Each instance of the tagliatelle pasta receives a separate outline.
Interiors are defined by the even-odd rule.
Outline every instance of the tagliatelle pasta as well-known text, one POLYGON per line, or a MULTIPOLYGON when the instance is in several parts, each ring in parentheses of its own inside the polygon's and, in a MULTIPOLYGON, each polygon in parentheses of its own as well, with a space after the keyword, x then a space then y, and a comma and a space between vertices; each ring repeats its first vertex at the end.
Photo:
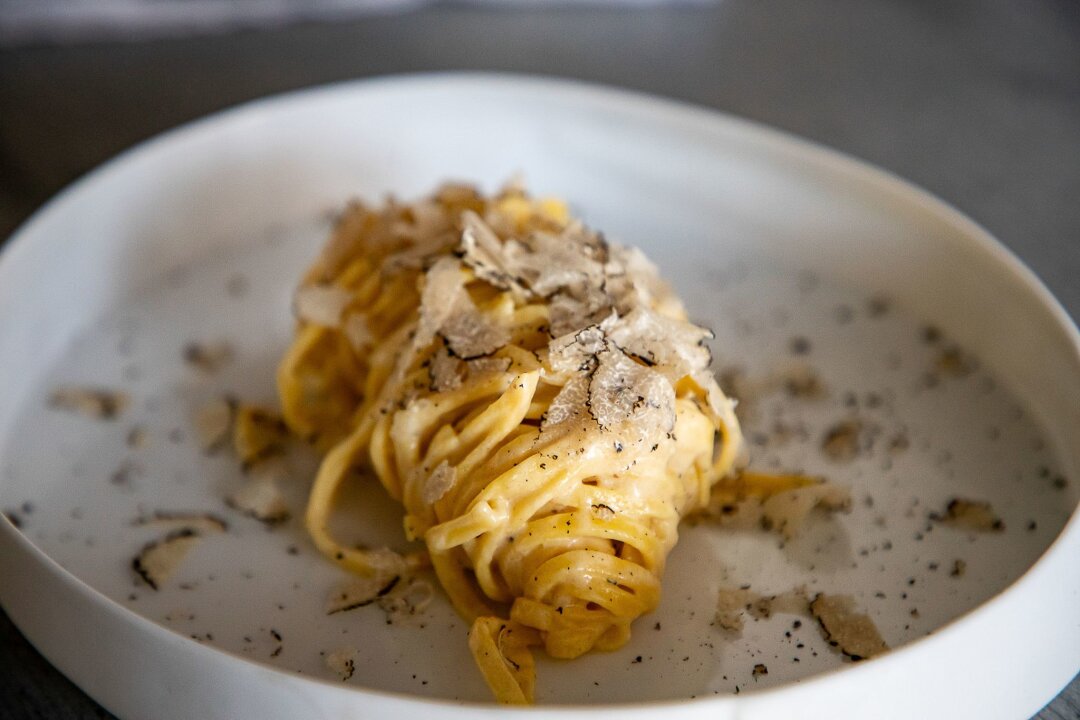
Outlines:
POLYGON ((305 522, 318 548, 341 565, 361 575, 401 575, 430 564, 457 610, 473 623, 468 642, 480 669, 499 702, 531 703, 535 679, 532 648, 542 646, 551 657, 568 658, 625 644, 633 620, 657 607, 665 560, 676 542, 680 518, 708 506, 714 485, 725 486, 727 495, 766 494, 801 483, 735 478, 743 444, 732 406, 709 371, 708 331, 688 322, 682 306, 641 252, 613 244, 569 216, 562 202, 532 199, 516 187, 487 198, 467 186, 446 185, 428 199, 413 204, 351 205, 342 215, 327 246, 302 281, 296 297, 297 334, 279 368, 278 385, 286 424, 325 452, 309 501, 305 522), (404 507, 406 536, 423 541, 428 552, 408 555, 344 546, 329 533, 328 519, 341 483, 358 481, 354 470, 371 472, 404 507))

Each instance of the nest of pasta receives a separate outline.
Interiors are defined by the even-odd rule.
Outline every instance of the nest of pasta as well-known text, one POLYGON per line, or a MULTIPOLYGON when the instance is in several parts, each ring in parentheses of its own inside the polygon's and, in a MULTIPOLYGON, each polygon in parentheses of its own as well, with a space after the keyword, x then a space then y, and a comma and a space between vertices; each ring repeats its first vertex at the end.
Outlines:
POLYGON ((515 186, 487 198, 468 186, 446 185, 429 198, 412 204, 352 205, 342 214, 325 249, 304 278, 293 305, 299 321, 295 340, 279 368, 278 384, 288 428, 326 452, 309 500, 306 524, 317 546, 333 560, 361 575, 401 575, 430 563, 457 611, 473 623, 469 646, 498 701, 531 703, 534 688, 533 645, 560 659, 620 647, 628 640, 632 621, 657 607, 665 559, 676 542, 679 519, 708 505, 712 486, 735 470, 742 443, 733 408, 709 371, 708 331, 689 322, 683 307, 641 252, 611 243, 577 221, 559 201, 534 199, 515 186), (423 541, 428 552, 407 554, 342 546, 328 531, 328 517, 339 485, 355 481, 357 469, 373 474, 404 507, 406 536, 423 541))

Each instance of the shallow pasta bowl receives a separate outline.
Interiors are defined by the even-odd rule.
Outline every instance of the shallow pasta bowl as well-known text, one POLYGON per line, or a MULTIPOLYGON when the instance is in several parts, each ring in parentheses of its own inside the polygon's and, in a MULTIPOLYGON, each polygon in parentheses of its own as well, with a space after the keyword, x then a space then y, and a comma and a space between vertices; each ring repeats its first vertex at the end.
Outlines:
MULTIPOLYGON (((1080 524, 1076 512, 1080 457, 1080 343, 1075 326, 1033 275, 973 222, 897 178, 807 143, 718 113, 616 90, 554 80, 501 76, 447 75, 379 79, 305 91, 250 104, 183 127, 125 153, 66 190, 23 226, 0 255, 0 505, 13 518, 0 526, 0 603, 32 643, 65 674, 119 717, 385 717, 394 713, 467 718, 498 714, 466 653, 463 624, 438 597, 422 623, 389 627, 377 612, 326 616, 323 599, 339 573, 317 555, 296 521, 272 530, 225 510, 222 499, 240 475, 225 459, 205 456, 192 440, 191 418, 198 404, 226 392, 270 402, 274 363, 290 337, 290 289, 324 238, 329 215, 350 197, 415 196, 452 177, 492 187, 520 172, 537 192, 564 196, 589 223, 653 256, 698 320, 715 328, 718 368, 749 379, 760 397, 743 405, 754 463, 822 474, 854 493, 849 515, 816 518, 787 542, 761 531, 688 525, 669 563, 662 606, 619 652, 539 666, 539 714, 564 717, 1028 717, 1080 668, 1080 524), (869 662, 849 663, 807 621, 777 614, 728 633, 712 622, 718 591, 746 584, 766 594, 792 590, 851 594, 894 650, 869 662), (131 522, 155 510, 225 514, 230 530, 194 550, 170 585, 151 591, 130 572, 130 557, 158 531, 131 522), (101 422, 48 408, 50 391, 59 385, 119 388, 130 399, 119 418, 101 422), (941 523, 943 508, 960 497, 989 503, 1005 531, 985 533, 941 523), (181 359, 188 342, 229 341, 233 363, 212 378, 194 373, 181 359), (341 682, 325 665, 325 655, 345 649, 357 658, 355 676, 341 682), (794 366, 826 388, 812 401, 786 389, 794 366), (831 452, 827 440, 846 422, 863 431, 850 453, 831 452)), ((400 511, 372 485, 346 497, 340 524, 359 541, 400 543, 400 511)), ((310 477, 310 458, 298 457, 288 501, 299 512, 310 477)))

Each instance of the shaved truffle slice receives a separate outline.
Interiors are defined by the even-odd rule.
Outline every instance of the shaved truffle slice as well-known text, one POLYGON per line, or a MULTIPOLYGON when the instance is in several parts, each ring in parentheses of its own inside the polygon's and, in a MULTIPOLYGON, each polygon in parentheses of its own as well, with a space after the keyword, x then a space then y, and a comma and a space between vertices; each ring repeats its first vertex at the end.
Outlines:
POLYGON ((456 357, 467 360, 489 355, 506 345, 510 339, 510 332, 504 327, 497 325, 481 314, 464 292, 459 297, 454 309, 455 311, 441 326, 440 332, 446 341, 448 347, 456 357))
POLYGON ((575 375, 562 387, 550 404, 543 417, 541 427, 546 428, 559 425, 570 420, 575 420, 583 416, 589 397, 589 380, 586 376, 575 375))
POLYGON ((400 574, 387 575, 380 572, 368 577, 359 577, 350 580, 333 590, 327 601, 326 609, 327 615, 349 611, 372 604, 392 591, 402 579, 400 574))
POLYGON ((588 232, 577 222, 566 228, 559 236, 537 231, 523 240, 509 239, 502 248, 507 270, 534 293, 545 298, 560 289, 587 286, 599 287, 603 281, 603 266, 582 252, 588 232))
POLYGON ((434 592, 431 583, 421 578, 411 577, 393 587, 390 592, 384 593, 377 599, 378 605, 386 613, 387 624, 401 624, 422 615, 433 598, 434 592))
POLYGON ((558 337, 550 343, 548 364, 553 372, 560 375, 582 372, 591 372, 598 362, 597 356, 605 347, 605 333, 599 325, 593 325, 576 332, 558 337))
POLYGON ((528 293, 517 280, 507 264, 500 238, 475 212, 468 210, 461 215, 463 227, 459 249, 465 264, 472 268, 477 278, 481 279, 498 288, 511 291, 520 296, 527 296, 528 293))
POLYGON ((711 360, 710 353, 704 342, 713 336, 710 331, 685 321, 663 316, 644 307, 636 307, 616 322, 608 334, 610 340, 625 352, 640 359, 650 366, 655 366, 673 382, 708 367, 711 360))
POLYGON ((810 604, 811 613, 819 623, 827 642, 852 660, 856 661, 873 657, 887 651, 888 647, 880 635, 873 621, 867 615, 856 611, 853 597, 846 595, 832 595, 818 594, 810 604))
POLYGON ((443 497, 454 485, 457 480, 456 467, 443 460, 430 474, 423 486, 421 495, 423 502, 429 505, 433 504, 443 497))
POLYGON ((459 359, 468 359, 488 355, 507 344, 510 338, 509 330, 496 324, 480 313, 465 289, 466 276, 462 270, 460 262, 453 258, 442 258, 427 272, 421 298, 419 321, 412 345, 417 349, 427 346, 437 333, 443 337, 449 350, 459 359))
POLYGON ((276 482, 276 477, 279 472, 277 468, 258 470, 238 489, 226 497, 226 504, 231 508, 268 525, 280 524, 290 518, 290 510, 276 482))
POLYGON ((294 300, 294 313, 299 320, 312 325, 331 328, 336 328, 340 326, 343 313, 352 300, 351 292, 337 285, 319 284, 302 286, 296 293, 294 300))
POLYGON ((356 650, 352 648, 342 648, 326 655, 325 660, 326 664, 329 669, 337 674, 341 681, 347 681, 355 674, 355 660, 356 650))
POLYGON ((652 308, 662 315, 676 317, 684 315, 685 311, 681 302, 662 278, 656 265, 638 248, 610 245, 609 250, 610 258, 606 266, 607 278, 606 289, 613 298, 620 314, 627 314, 635 307, 641 306, 652 308))
POLYGON ((458 260, 451 257, 442 257, 425 274, 420 304, 418 324, 413 339, 413 347, 419 349, 427 346, 455 311, 459 298, 465 294, 465 276, 458 260))
POLYGON ((374 341, 374 337, 369 327, 365 316, 358 314, 352 314, 347 316, 342 325, 342 331, 354 351, 361 352, 370 348, 374 341))
POLYGON ((112 420, 119 416, 129 404, 129 397, 122 392, 96 388, 63 387, 55 389, 49 399, 49 405, 53 408, 78 413, 93 419, 112 420))
POLYGON ((309 273, 309 278, 326 282, 336 276, 341 270, 363 247, 365 235, 364 230, 374 214, 359 201, 354 200, 336 217, 334 229, 329 240, 323 248, 318 259, 309 273))
POLYGON ((442 392, 456 389, 461 386, 466 369, 466 365, 458 358, 451 355, 446 348, 442 347, 431 357, 428 369, 430 388, 433 392, 442 392))
POLYGON ((166 511, 158 510, 149 515, 145 515, 136 519, 133 524, 137 526, 169 526, 180 529, 191 529, 201 534, 225 533, 228 528, 227 522, 220 517, 211 513, 195 513, 166 511))
POLYGON ((471 379, 477 379, 488 375, 507 372, 511 366, 511 362, 510 358, 500 357, 484 357, 470 360, 465 363, 467 370, 468 377, 471 379))
POLYGON ((221 342, 210 344, 191 342, 184 347, 183 354, 184 361, 190 366, 206 374, 216 373, 231 361, 233 357, 233 348, 228 342, 221 342))
POLYGON ((429 201, 420 201, 409 206, 408 213, 411 218, 412 233, 419 238, 434 236, 450 230, 452 223, 440 203, 429 201))
POLYGON ((994 512, 989 502, 953 498, 948 504, 944 515, 932 515, 932 518, 946 525, 975 532, 1002 532, 1005 528, 1004 523, 994 512))
POLYGON ((851 506, 850 492, 846 489, 830 483, 820 483, 775 494, 765 499, 762 505, 762 524, 765 528, 777 531, 786 539, 792 539, 809 514, 816 508, 828 511, 849 511, 851 506))
POLYGON ((422 269, 430 262, 432 257, 453 246, 458 240, 458 236, 454 233, 449 231, 430 236, 418 237, 403 222, 395 225, 395 234, 411 238, 412 245, 387 257, 381 268, 381 272, 389 276, 405 268, 422 269))
POLYGON ((201 538, 197 531, 189 527, 185 527, 168 534, 165 538, 146 544, 132 562, 133 569, 152 589, 157 590, 166 582, 201 538))
POLYGON ((616 349, 608 349, 600 353, 598 366, 590 381, 589 390, 589 412, 603 430, 610 429, 632 419, 643 435, 653 436, 658 432, 662 434, 671 432, 675 422, 675 397, 672 385, 663 376, 649 368, 641 366, 616 349))
POLYGON ((275 413, 266 409, 247 405, 240 405, 235 412, 233 431, 233 443, 235 452, 240 459, 245 470, 249 469, 260 461, 280 453, 284 451, 289 437, 288 429, 281 417, 275 413))
POLYGON ((553 337, 559 337, 576 331, 581 328, 600 323, 606 317, 612 313, 610 297, 599 288, 592 286, 586 286, 572 291, 560 291, 551 296, 548 303, 549 323, 549 331, 553 337))
POLYGON ((227 440, 232 429, 233 420, 237 405, 236 399, 229 397, 223 397, 210 402, 199 409, 195 419, 196 430, 201 447, 208 452, 212 452, 222 447, 227 440))

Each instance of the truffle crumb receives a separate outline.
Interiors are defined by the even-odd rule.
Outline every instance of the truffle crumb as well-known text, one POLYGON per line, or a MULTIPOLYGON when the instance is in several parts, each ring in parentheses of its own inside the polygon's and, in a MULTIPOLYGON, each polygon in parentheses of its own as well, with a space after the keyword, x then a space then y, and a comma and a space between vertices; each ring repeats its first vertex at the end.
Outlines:
POLYGON ((956 377, 963 377, 969 375, 975 368, 975 363, 972 358, 957 347, 953 346, 942 350, 937 359, 935 365, 936 369, 945 375, 956 377))
POLYGON ((760 664, 755 664, 752 670, 752 675, 755 679, 760 676, 769 674, 768 673, 767 665, 758 663, 760 664))
POLYGON ((825 387, 815 370, 806 365, 799 365, 789 369, 784 378, 784 388, 790 397, 802 399, 816 399, 824 397, 826 393, 825 387))
POLYGON ((206 374, 214 374, 227 365, 233 359, 233 349, 229 343, 222 341, 217 343, 205 344, 190 341, 183 349, 183 359, 186 364, 206 374))
POLYGON ((828 430, 823 438, 821 448, 825 455, 831 460, 838 462, 845 462, 853 460, 859 453, 859 437, 862 430, 862 424, 855 419, 838 423, 828 430))
POLYGON ((223 446, 227 439, 231 430, 238 402, 234 398, 226 396, 210 402, 198 410, 195 419, 195 424, 201 448, 207 452, 213 452, 223 446))
POLYGON ((129 448, 136 449, 144 447, 147 443, 148 439, 148 435, 146 431, 142 426, 136 425, 130 429, 125 439, 125 443, 129 448))
POLYGON ((967 565, 965 560, 960 559, 956 559, 950 572, 950 576, 957 578, 961 577, 965 574, 967 565))
POLYGON ((887 314, 891 307, 891 302, 886 296, 880 295, 874 295, 867 302, 867 311, 870 318, 878 318, 887 314))
POLYGON ((1005 528, 1005 524, 994 512, 989 502, 954 498, 947 503, 945 515, 931 514, 931 519, 956 528, 977 532, 1002 532, 1005 528))
POLYGON ((356 651, 352 648, 342 648, 330 653, 326 655, 325 662, 328 668, 337 674, 341 681, 348 681, 355 674, 355 659, 356 651))
POLYGON ((853 661, 870 658, 885 652, 888 648, 871 619, 865 614, 856 611, 852 596, 818 594, 810 604, 810 611, 819 623, 827 642, 853 661))
POLYGON ((123 412, 130 403, 130 399, 126 393, 97 388, 62 387, 53 391, 49 399, 49 406, 55 409, 78 413, 90 418, 105 420, 114 420, 123 412))
POLYGON ((900 453, 907 450, 910 446, 910 440, 907 434, 902 432, 894 436, 889 443, 889 451, 892 453, 900 453))

